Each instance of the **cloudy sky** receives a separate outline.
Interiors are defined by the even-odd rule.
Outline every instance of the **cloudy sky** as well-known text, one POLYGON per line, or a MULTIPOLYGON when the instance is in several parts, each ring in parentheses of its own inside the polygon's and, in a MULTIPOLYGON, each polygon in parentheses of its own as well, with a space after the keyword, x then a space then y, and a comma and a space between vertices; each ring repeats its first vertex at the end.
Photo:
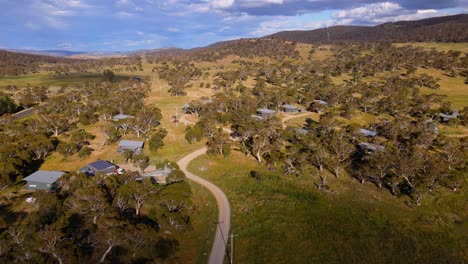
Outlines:
POLYGON ((383 1, 361 0, 0 0, 0 48, 33 49, 57 49, 81 51, 122 51, 168 47, 178 47, 187 48, 203 46, 214 42, 245 37, 258 37, 284 30, 305 29, 312 29, 340 24, 373 25, 385 22, 401 20, 410 20, 468 12, 468 0, 393 0, 383 1))

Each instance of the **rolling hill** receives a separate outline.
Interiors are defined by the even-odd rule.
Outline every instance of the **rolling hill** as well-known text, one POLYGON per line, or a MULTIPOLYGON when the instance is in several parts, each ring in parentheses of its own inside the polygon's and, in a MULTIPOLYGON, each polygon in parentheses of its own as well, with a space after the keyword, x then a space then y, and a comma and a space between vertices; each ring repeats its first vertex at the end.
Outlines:
POLYGON ((396 42, 468 42, 468 14, 457 15, 431 18, 413 21, 402 21, 382 24, 375 26, 336 26, 307 31, 286 31, 275 33, 264 38, 275 38, 290 41, 313 44, 320 43, 366 42, 379 42, 383 41, 396 42))

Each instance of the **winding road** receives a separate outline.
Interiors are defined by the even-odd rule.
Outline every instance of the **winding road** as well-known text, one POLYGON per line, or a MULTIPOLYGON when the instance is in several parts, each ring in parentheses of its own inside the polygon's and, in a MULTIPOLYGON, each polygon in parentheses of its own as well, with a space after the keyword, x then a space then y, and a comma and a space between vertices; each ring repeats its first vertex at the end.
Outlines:
MULTIPOLYGON (((224 258, 226 251, 226 243, 230 228, 230 221, 231 211, 229 202, 224 192, 218 187, 212 183, 188 171, 187 167, 194 159, 206 153, 207 149, 206 147, 195 151, 187 155, 178 161, 178 165, 188 178, 206 188, 212 193, 216 200, 218 208, 218 227, 216 231, 214 242, 211 251, 208 263, 211 264, 220 264, 224 263, 224 258)), ((308 115, 309 113, 296 115, 288 115, 282 119, 283 125, 284 127, 287 120, 308 115)), ((185 116, 181 116, 180 121, 186 124, 194 124, 194 122, 187 120, 185 116)), ((225 128, 222 129, 228 133, 232 133, 231 129, 225 128)))
POLYGON ((231 214, 229 202, 226 196, 222 190, 218 187, 212 183, 188 171, 187 168, 190 162, 194 159, 206 153, 207 149, 206 147, 195 151, 189 154, 177 162, 181 170, 185 173, 188 178, 197 183, 203 186, 209 190, 214 196, 216 200, 218 208, 218 219, 219 225, 216 231, 214 242, 212 248, 209 259, 209 264, 221 264, 223 263, 226 250, 226 246, 225 242, 229 233, 230 225, 230 214, 231 214))

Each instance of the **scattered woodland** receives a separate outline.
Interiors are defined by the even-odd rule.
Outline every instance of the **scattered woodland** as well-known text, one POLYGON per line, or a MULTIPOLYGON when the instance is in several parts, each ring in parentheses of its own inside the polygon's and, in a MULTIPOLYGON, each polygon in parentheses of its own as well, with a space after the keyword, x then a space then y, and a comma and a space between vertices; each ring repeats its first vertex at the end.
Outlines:
MULTIPOLYGON (((277 208, 263 204, 251 209, 252 204, 287 201, 276 205, 301 209, 291 213, 287 226, 276 226, 274 232, 288 232, 295 225, 302 234, 315 233, 317 238, 302 237, 307 243, 319 239, 317 232, 324 231, 322 241, 350 241, 341 250, 322 244, 324 255, 308 256, 313 251, 298 252, 294 258, 313 257, 318 261, 330 258, 342 262, 345 253, 358 263, 375 258, 381 261, 435 263, 443 257, 446 263, 464 263, 466 238, 456 236, 458 226, 466 221, 466 206, 456 202, 439 205, 446 200, 466 199, 466 179, 468 174, 468 54, 456 50, 425 49, 414 45, 395 45, 388 42, 365 42, 366 39, 355 40, 361 44, 307 45, 275 38, 233 40, 191 50, 171 49, 120 58, 78 60, 0 52, 0 76, 26 76, 31 73, 46 72, 59 77, 79 72, 98 73, 100 79, 56 88, 43 85, 0 86, 0 183, 1 193, 0 235, 0 258, 3 262, 67 263, 72 259, 76 262, 153 263, 187 263, 177 257, 184 245, 169 234, 172 232, 183 235, 191 229, 195 212, 193 188, 172 160, 160 163, 170 151, 184 153, 194 145, 207 145, 209 155, 195 161, 192 170, 204 174, 226 191, 234 208, 233 222, 238 229, 252 230, 253 234, 242 233, 246 242, 239 242, 241 263, 284 263, 286 254, 269 234, 268 229, 259 230, 258 223, 276 221, 267 217, 276 214, 277 208), (61 181, 61 188, 54 192, 29 192, 22 190, 22 179, 58 156, 66 163, 67 159, 86 159, 96 151, 90 146, 97 134, 104 135, 102 145, 113 146, 122 138, 143 139, 149 147, 142 154, 125 153, 121 158, 135 165, 139 171, 111 177, 89 177, 75 172, 79 168, 71 168, 61 181), (156 167, 169 163, 175 168, 167 185, 162 186, 138 177, 158 157, 156 167), (391 241, 411 241, 411 246, 402 248, 392 243, 387 249, 389 253, 364 258, 354 252, 353 245, 376 250, 372 240, 385 236, 391 241), (398 222, 397 212, 419 219, 426 213, 440 224, 424 220, 431 229, 421 229, 398 222), (464 91, 462 102, 455 104, 441 92, 448 80, 458 84, 464 91), (184 104, 184 116, 195 124, 176 128, 179 114, 173 115, 174 105, 184 104), (361 225, 364 220, 382 233, 370 234, 369 243, 364 244, 360 235, 367 232, 361 225), (26 211, 16 210, 26 196, 37 198, 34 208, 26 211), (271 255, 255 255, 251 246, 264 243, 271 255), (15 118, 14 113, 32 107, 36 113, 25 118, 15 118), (270 117, 256 118, 258 108, 272 109, 276 113, 270 117), (295 106, 303 112, 299 114, 280 113, 285 104, 295 106), (182 148, 173 149, 168 143, 170 138, 183 139, 182 148), (112 117, 118 114, 132 115, 134 118, 115 121, 112 117), (333 223, 343 225, 350 232, 332 233, 339 229, 333 223), (362 196, 362 201, 347 204, 345 199, 362 196), (356 220, 343 212, 355 212, 360 218, 356 220), (336 214, 336 223, 326 217, 336 214), (406 257, 398 261, 394 257, 401 254, 406 257), (369 206, 367 201, 375 198, 375 204, 369 206), (439 230, 449 230, 441 236, 439 230), (293 116, 287 123, 285 117, 293 116)), ((444 20, 424 20, 412 25, 419 34, 414 38, 401 39, 395 31, 387 30, 399 42, 416 40, 466 41, 466 15, 444 20), (455 27, 453 36, 449 34, 445 38, 425 34, 434 28, 455 27)), ((405 22, 374 26, 378 33, 389 28, 405 30, 405 22)), ((287 243, 305 247, 298 238, 286 238, 287 243)))
POLYGON ((279 32, 266 37, 269 38, 276 38, 285 40, 313 44, 334 44, 356 42, 354 43, 377 42, 388 41, 393 43, 398 42, 458 42, 462 43, 468 41, 468 28, 467 24, 468 18, 468 14, 461 14, 459 15, 431 18, 414 21, 403 21, 386 23, 375 26, 336 26, 308 31, 289 31, 279 32))

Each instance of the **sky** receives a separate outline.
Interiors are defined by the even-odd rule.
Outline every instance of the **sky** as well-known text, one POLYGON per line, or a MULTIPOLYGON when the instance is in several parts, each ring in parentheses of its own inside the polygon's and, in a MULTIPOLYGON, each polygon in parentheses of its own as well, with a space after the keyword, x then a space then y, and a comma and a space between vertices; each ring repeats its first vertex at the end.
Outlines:
POLYGON ((468 0, 396 0, 382 1, 360 0, 0 0, 0 48, 9 49, 60 50, 85 51, 125 51, 171 47, 188 48, 205 46, 218 41, 245 38, 259 37, 285 30, 307 30, 336 25, 374 25, 382 23, 403 20, 414 20, 437 16, 468 13, 468 0))

